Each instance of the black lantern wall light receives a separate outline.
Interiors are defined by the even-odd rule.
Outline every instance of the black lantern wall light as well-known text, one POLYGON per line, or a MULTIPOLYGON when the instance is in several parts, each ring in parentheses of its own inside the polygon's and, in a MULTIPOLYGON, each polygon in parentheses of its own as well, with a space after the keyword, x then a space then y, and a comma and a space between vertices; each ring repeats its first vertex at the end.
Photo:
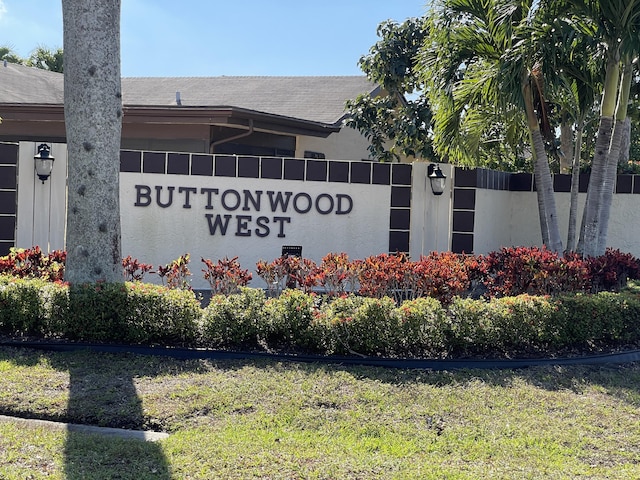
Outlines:
POLYGON ((37 149, 37 153, 34 157, 35 166, 35 170, 38 177, 42 182, 44 184, 51 174, 55 158, 51 155, 50 150, 50 145, 44 144, 39 145, 37 149))
POLYGON ((428 169, 428 177, 430 181, 431 187, 433 194, 437 196, 441 195, 444 191, 446 182, 446 177, 440 168, 438 164, 429 164, 428 169))

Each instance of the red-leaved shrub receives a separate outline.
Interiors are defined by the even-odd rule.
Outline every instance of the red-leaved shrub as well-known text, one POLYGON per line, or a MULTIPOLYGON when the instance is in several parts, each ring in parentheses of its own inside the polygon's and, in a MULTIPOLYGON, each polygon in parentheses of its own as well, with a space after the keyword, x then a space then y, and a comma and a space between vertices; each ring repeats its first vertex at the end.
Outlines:
POLYGON ((38 246, 29 249, 11 248, 10 253, 6 256, 0 258, 0 273, 4 273, 21 278, 40 278, 49 281, 63 281, 66 256, 66 252, 61 250, 57 250, 45 255, 38 246))
POLYGON ((618 291, 627 284, 628 279, 636 280, 640 278, 640 261, 628 253, 623 253, 619 250, 615 250, 608 248, 603 256, 593 257, 586 260, 592 281, 592 291, 596 292, 601 291, 618 291))
POLYGON ((590 284, 589 270, 584 262, 577 257, 564 258, 544 247, 510 247, 479 257, 480 269, 489 297, 495 297, 514 296, 522 294, 541 295, 551 295, 563 292, 574 292, 587 290, 590 284))
POLYGON ((204 279, 208 281, 211 287, 212 294, 224 294, 226 295, 238 292, 240 287, 247 285, 252 278, 252 274, 247 270, 240 267, 237 256, 230 259, 226 258, 218 260, 216 265, 209 259, 201 259, 206 268, 202 270, 204 274, 204 279))

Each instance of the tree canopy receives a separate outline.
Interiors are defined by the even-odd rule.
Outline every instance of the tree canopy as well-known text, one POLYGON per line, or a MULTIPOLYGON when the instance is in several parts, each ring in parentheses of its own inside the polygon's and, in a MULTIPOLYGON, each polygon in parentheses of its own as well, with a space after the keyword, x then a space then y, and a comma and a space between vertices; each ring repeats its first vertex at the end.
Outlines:
POLYGON ((431 144, 431 112, 425 97, 422 93, 424 83, 417 74, 416 67, 418 53, 425 40, 427 33, 423 19, 409 18, 402 24, 389 20, 378 25, 377 34, 380 39, 370 50, 369 54, 360 58, 359 65, 370 80, 380 86, 382 90, 378 95, 365 94, 346 102, 348 116, 345 124, 359 130, 370 142, 369 152, 372 158, 381 161, 394 161, 402 156, 434 159, 434 154, 431 144))
POLYGON ((40 69, 63 73, 64 68, 63 55, 63 49, 59 48, 53 50, 44 46, 39 46, 34 49, 28 58, 21 58, 10 46, 0 46, 0 60, 5 60, 9 63, 12 63, 35 67, 40 69))
MULTIPOLYGON (((577 177, 582 163, 588 163, 591 175, 578 250, 588 256, 604 253, 609 211, 620 159, 627 163, 631 132, 636 132, 628 118, 628 105, 633 105, 639 81, 636 58, 640 52, 640 0, 434 0, 426 17, 400 23, 385 21, 377 28, 380 39, 358 63, 367 77, 382 87, 381 96, 362 96, 347 103, 350 118, 346 123, 356 128, 370 140, 372 158, 385 161, 413 155, 464 165, 512 171, 534 170, 543 242, 556 251, 562 249, 557 223, 551 171, 573 173, 570 224, 577 222, 577 177)), ((574 249, 576 233, 571 224, 567 248, 574 249)), ((637 108, 631 108, 630 115, 635 117, 637 108)))

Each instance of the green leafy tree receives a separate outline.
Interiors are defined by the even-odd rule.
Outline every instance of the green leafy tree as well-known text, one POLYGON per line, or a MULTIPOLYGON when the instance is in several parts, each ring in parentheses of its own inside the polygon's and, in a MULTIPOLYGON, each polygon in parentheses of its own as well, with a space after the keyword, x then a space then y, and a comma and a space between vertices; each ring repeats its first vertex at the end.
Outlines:
POLYGON ((431 112, 423 91, 424 83, 416 73, 417 55, 427 33, 422 19, 411 18, 400 24, 389 19, 378 26, 377 34, 380 39, 370 50, 369 54, 362 57, 359 61, 359 66, 371 81, 379 85, 382 89, 373 95, 365 94, 346 102, 347 115, 346 125, 358 130, 369 140, 371 157, 380 161, 394 161, 402 157, 435 158, 430 139, 431 123, 431 112))
POLYGON ((22 64, 26 61, 15 53, 11 47, 5 46, 0 46, 0 60, 9 62, 8 63, 22 64))
POLYGON ((64 64, 63 59, 63 51, 60 47, 54 51, 45 47, 39 46, 34 50, 26 61, 27 65, 42 69, 60 73, 63 73, 64 64))

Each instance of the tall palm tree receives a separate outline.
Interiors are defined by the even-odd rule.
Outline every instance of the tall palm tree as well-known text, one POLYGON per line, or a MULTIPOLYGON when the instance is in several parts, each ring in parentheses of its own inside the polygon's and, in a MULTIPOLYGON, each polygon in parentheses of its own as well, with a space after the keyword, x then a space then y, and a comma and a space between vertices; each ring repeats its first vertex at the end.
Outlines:
POLYGON ((600 119, 585 209, 585 215, 582 227, 583 245, 582 253, 586 256, 598 256, 605 252, 608 225, 621 139, 629 97, 629 80, 632 73, 632 60, 640 50, 638 43, 640 32, 640 0, 569 0, 560 4, 568 9, 565 14, 582 17, 584 21, 575 25, 591 25, 594 29, 596 38, 605 46, 605 78, 600 111, 600 119))
POLYGON ((119 161, 121 134, 122 103, 120 65, 120 0, 62 0, 65 58, 64 84, 65 110, 68 156, 67 254, 65 280, 74 283, 92 283, 97 281, 122 282, 119 188, 119 161))
POLYGON ((562 153, 568 169, 571 173, 571 193, 566 251, 575 251, 577 236, 579 177, 584 130, 588 119, 593 118, 597 97, 601 91, 604 78, 604 71, 597 59, 602 57, 603 52, 599 43, 593 36, 593 31, 589 31, 586 27, 580 32, 575 27, 575 19, 560 16, 557 10, 548 5, 537 13, 536 28, 532 29, 533 40, 540 48, 541 62, 545 78, 553 78, 553 105, 560 119, 562 153))
MULTIPOLYGON (((495 113, 511 120, 518 117, 524 119, 534 166, 540 223, 543 242, 553 251, 562 251, 552 180, 542 128, 548 127, 546 92, 536 54, 536 46, 531 41, 532 24, 539 2, 531 0, 441 0, 432 6, 429 22, 430 34, 421 53, 421 70, 427 86, 435 120, 435 145, 443 155, 472 156, 477 145, 473 134, 462 139, 459 134, 461 125, 470 126, 466 120, 476 118, 479 110, 493 109, 495 113)), ((482 129, 481 122, 475 122, 482 129)))

